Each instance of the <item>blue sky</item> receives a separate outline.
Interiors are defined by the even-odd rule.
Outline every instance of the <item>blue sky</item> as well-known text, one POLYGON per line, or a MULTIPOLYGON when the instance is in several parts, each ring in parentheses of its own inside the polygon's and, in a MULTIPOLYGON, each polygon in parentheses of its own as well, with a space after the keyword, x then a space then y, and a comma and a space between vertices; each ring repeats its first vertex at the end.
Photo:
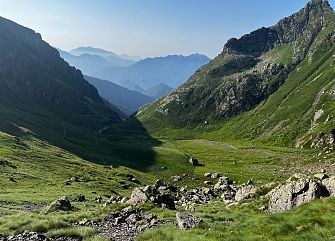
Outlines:
MULTIPOLYGON (((263 26, 269 26, 275 24, 278 20, 295 12, 304 6, 309 1, 305 0, 0 0, 0 16, 8 18, 41 33, 44 39, 52 45, 67 50, 80 46, 92 46, 104 48, 120 54, 124 53, 141 56, 158 56, 170 54, 189 54, 197 52, 213 57, 221 51, 224 44, 230 37, 237 37, 263 26)), ((335 0, 330 0, 331 4, 335 6, 335 0)))

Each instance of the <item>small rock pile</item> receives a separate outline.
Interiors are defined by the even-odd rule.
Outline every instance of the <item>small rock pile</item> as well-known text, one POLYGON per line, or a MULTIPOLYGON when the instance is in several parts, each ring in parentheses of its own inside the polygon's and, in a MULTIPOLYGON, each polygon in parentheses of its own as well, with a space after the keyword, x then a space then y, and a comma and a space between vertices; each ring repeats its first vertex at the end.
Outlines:
POLYGON ((135 205, 136 205, 150 201, 151 202, 162 208, 165 208, 174 210, 175 208, 175 201, 176 197, 177 187, 173 185, 170 185, 161 180, 157 180, 155 184, 152 186, 148 186, 150 185, 140 188, 135 188, 132 193, 131 197, 128 203, 135 205))
POLYGON ((102 236, 110 238, 115 241, 132 241, 136 239, 136 237, 146 230, 151 229, 163 224, 173 224, 173 222, 160 222, 155 215, 150 214, 144 215, 142 214, 142 210, 138 208, 127 207, 119 211, 111 213, 105 218, 102 222, 98 223, 91 221, 85 222, 85 226, 93 227, 99 230, 102 236))
POLYGON ((156 181, 155 185, 138 188, 135 188, 128 203, 135 205, 148 202, 151 202, 160 207, 174 210, 176 205, 182 206, 186 210, 193 211, 196 204, 204 204, 209 203, 220 196, 225 203, 232 203, 253 198, 258 189, 251 184, 246 184, 238 187, 230 181, 228 177, 222 177, 217 173, 209 175, 214 179, 218 179, 216 184, 211 187, 204 187, 191 189, 189 190, 185 187, 180 188, 174 185, 170 185, 160 180, 156 181))

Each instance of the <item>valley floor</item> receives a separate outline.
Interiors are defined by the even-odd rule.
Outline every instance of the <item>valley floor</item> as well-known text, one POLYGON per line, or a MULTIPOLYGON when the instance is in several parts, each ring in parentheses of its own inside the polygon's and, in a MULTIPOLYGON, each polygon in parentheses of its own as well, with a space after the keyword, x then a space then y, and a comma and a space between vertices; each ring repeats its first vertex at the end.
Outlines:
MULTIPOLYGON (((105 240, 94 227, 78 225, 88 221, 101 222, 110 212, 127 207, 126 203, 104 205, 110 196, 119 196, 130 197, 132 190, 136 187, 152 184, 160 178, 172 183, 171 176, 183 176, 182 180, 176 183, 178 186, 205 187, 204 182, 211 179, 203 175, 208 172, 218 172, 239 184, 244 183, 251 179, 258 186, 271 182, 280 183, 296 172, 309 174, 319 172, 323 168, 330 174, 334 173, 333 163, 334 159, 328 153, 320 154, 316 151, 274 147, 262 147, 249 143, 228 143, 203 139, 173 140, 160 140, 146 154, 154 159, 150 165, 138 163, 138 167, 112 166, 113 162, 98 164, 84 160, 66 151, 34 137, 18 138, 0 132, 0 233, 9 236, 29 231, 43 233, 50 237, 61 237, 65 236, 78 237, 88 240, 105 240), (63 196, 68 196, 74 208, 70 211, 47 212, 46 207, 53 201, 63 196), (191 156, 197 158, 202 165, 194 167, 188 161, 191 156), (85 195, 85 201, 78 201, 79 195, 85 195), (129 179, 130 173, 136 180, 129 179)), ((173 225, 165 225, 146 232, 139 237, 140 241, 149 240, 269 240, 327 240, 335 235, 334 225, 335 201, 332 197, 312 202, 294 210, 278 214, 269 214, 259 209, 265 205, 265 200, 261 199, 230 207, 218 200, 210 204, 196 206, 194 214, 205 220, 205 224, 187 231, 181 231, 173 225)), ((138 142, 144 142, 148 140, 129 136, 117 141, 116 145, 127 145, 125 158, 130 161, 144 160, 145 156, 138 157, 138 142)), ((143 212, 157 215, 162 222, 174 222, 176 211, 164 210, 148 204, 142 206, 143 212)), ((183 210, 180 206, 176 210, 183 210)))

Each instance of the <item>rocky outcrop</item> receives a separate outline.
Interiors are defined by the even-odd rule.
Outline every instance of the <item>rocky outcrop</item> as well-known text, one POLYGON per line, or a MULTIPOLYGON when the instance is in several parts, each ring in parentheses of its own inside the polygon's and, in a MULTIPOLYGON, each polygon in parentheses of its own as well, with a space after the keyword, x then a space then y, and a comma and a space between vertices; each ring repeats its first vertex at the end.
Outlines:
MULTIPOLYGON (((295 174, 282 185, 277 187, 267 194, 270 198, 269 211, 272 212, 278 212, 288 210, 294 208, 318 198, 325 197, 329 196, 329 191, 324 187, 320 181, 314 180, 307 176, 299 174, 295 174)), ((323 182, 327 183, 327 179, 323 182)), ((331 180, 328 184, 332 184, 331 180)))

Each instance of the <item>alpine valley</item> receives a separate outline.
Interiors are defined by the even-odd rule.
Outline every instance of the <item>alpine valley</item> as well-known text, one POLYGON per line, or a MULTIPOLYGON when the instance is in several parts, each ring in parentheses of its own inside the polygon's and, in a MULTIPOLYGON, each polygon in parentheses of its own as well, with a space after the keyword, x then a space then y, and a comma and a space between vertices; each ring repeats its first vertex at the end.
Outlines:
POLYGON ((335 118, 335 13, 327 0, 311 0, 301 10, 270 27, 263 27, 241 37, 228 40, 223 49, 213 60, 198 54, 187 56, 174 55, 141 60, 137 58, 90 47, 77 48, 69 53, 53 48, 32 30, 4 18, 0 20, 0 241, 77 241, 81 240, 90 241, 198 241, 202 240, 219 241, 308 241, 335 240, 335 118))

